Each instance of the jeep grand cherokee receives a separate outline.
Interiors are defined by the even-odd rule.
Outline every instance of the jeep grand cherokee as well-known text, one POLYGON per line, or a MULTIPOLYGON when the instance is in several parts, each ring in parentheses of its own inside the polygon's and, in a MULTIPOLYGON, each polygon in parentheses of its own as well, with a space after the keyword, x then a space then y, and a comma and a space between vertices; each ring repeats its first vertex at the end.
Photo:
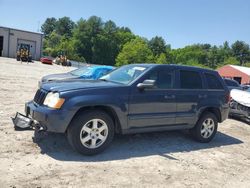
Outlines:
POLYGON ((111 142, 115 134, 124 134, 185 129, 189 129, 194 138, 201 142, 210 142, 216 133, 218 122, 222 122, 227 118, 229 109, 229 92, 222 79, 217 72, 211 70, 193 67, 174 65, 140 64, 133 64, 122 66, 98 80, 77 80, 57 81, 43 84, 36 93, 34 99, 26 104, 26 115, 37 121, 43 129, 51 132, 66 133, 69 142, 74 149, 83 154, 90 155, 96 154, 104 150, 111 142))

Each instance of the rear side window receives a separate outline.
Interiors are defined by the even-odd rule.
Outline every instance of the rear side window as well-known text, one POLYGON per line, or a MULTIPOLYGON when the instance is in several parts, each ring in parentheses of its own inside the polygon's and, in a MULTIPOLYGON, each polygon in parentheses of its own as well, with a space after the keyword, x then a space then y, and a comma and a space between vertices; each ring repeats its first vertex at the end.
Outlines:
POLYGON ((219 79, 215 75, 207 73, 205 73, 205 76, 208 87, 208 89, 223 89, 223 87, 219 79))
POLYGON ((190 71, 182 70, 180 72, 180 87, 183 89, 202 89, 202 80, 200 75, 199 72, 194 71, 190 71))

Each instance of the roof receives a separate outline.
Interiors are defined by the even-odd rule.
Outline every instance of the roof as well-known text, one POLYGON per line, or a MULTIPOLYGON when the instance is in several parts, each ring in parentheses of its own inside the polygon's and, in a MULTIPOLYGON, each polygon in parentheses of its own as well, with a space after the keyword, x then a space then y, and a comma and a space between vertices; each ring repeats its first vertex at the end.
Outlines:
POLYGON ((178 64, 129 64, 129 66, 131 65, 131 66, 135 65, 137 66, 152 67, 157 67, 155 66, 162 67, 167 67, 180 68, 184 70, 188 70, 190 71, 194 70, 203 72, 212 73, 217 72, 211 69, 205 68, 194 66, 186 65, 178 64))
POLYGON ((237 70, 242 72, 248 75, 250 75, 250 68, 248 67, 239 66, 235 65, 228 65, 235 69, 237 69, 237 70))
POLYGON ((43 35, 43 33, 35 32, 29 31, 18 29, 8 27, 0 26, 0 28, 3 28, 17 31, 30 33, 39 35, 43 35))

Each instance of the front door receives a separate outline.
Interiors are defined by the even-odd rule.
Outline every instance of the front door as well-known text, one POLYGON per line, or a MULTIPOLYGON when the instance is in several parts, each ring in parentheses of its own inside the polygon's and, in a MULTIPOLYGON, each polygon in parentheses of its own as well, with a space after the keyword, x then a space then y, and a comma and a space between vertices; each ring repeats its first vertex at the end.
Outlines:
POLYGON ((155 87, 150 89, 140 90, 135 86, 132 90, 130 95, 129 104, 128 124, 129 128, 140 128, 144 127, 157 126, 174 125, 175 123, 176 102, 175 101, 175 91, 172 89, 174 88, 175 76, 174 77, 175 71, 171 68, 162 68, 153 70, 145 76, 141 82, 147 79, 154 80, 156 81, 155 87))

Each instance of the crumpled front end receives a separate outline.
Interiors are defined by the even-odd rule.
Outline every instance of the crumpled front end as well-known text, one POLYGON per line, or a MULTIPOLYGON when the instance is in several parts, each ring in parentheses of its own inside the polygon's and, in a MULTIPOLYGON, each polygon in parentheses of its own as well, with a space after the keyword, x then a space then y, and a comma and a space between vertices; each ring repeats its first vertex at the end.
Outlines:
POLYGON ((230 93, 232 100, 231 98, 230 106, 230 110, 229 115, 234 116, 238 116, 250 119, 250 92, 240 90, 236 89, 232 89, 230 93))
POLYGON ((230 103, 230 108, 229 115, 233 116, 237 116, 250 119, 250 107, 245 106, 239 103, 232 99, 230 103))

